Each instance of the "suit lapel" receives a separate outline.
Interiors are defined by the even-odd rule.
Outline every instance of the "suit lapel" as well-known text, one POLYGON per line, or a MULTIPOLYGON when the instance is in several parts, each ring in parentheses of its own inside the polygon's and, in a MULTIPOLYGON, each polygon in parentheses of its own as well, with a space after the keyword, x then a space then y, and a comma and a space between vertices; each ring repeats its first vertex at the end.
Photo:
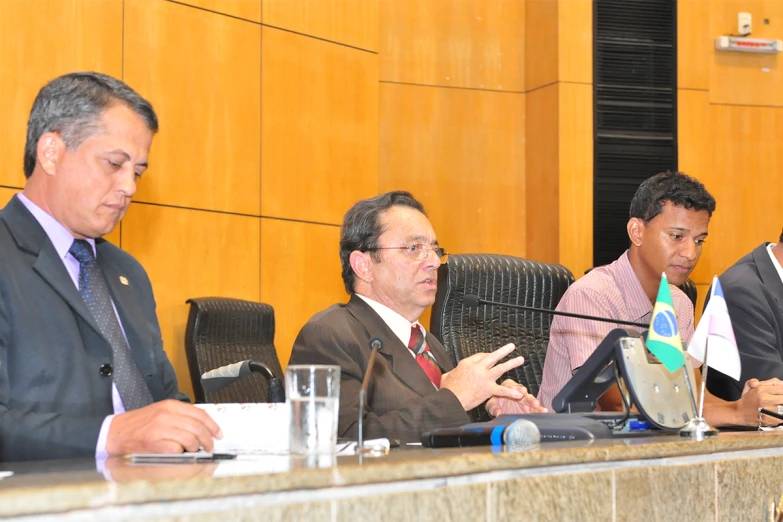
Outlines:
POLYGON ((10 231, 20 249, 26 251, 36 257, 33 268, 92 329, 100 334, 100 330, 63 264, 46 233, 37 221, 18 198, 15 195, 3 210, 3 215, 10 231))
POLYGON ((422 396, 428 395, 436 391, 434 386, 408 349, 370 306, 359 297, 353 294, 345 308, 364 326, 370 336, 379 335, 383 337, 384 343, 383 348, 378 352, 390 363, 392 371, 399 379, 414 391, 422 396))
POLYGON ((783 283, 771 259, 765 243, 755 249, 752 254, 755 263, 764 286, 769 289, 779 308, 783 311, 783 283))
POLYGON ((100 238, 96 242, 96 248, 98 252, 97 261, 107 283, 112 300, 120 318, 127 341, 133 357, 143 374, 149 375, 155 370, 151 355, 150 337, 145 335, 144 310, 139 298, 139 294, 135 287, 136 281, 130 280, 118 271, 112 261, 107 248, 103 248, 107 242, 100 238))

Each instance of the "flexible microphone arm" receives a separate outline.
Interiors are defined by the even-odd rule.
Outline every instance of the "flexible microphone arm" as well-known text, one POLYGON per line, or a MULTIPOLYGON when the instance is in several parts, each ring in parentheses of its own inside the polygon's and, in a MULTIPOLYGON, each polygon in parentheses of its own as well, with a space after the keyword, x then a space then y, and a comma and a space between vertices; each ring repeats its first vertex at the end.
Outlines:
POLYGON ((363 421, 364 405, 366 398, 366 391, 368 387, 370 378, 377 353, 383 346, 383 339, 380 335, 376 335, 371 338, 369 342, 371 350, 362 384, 359 393, 358 418, 358 441, 357 451, 361 463, 363 446, 363 421))
POLYGON ((268 402, 272 402, 276 403, 285 402, 285 391, 281 380, 275 376, 269 367, 262 363, 250 360, 246 360, 240 362, 220 367, 204 373, 201 377, 201 385, 205 391, 213 392, 222 389, 235 382, 242 379, 252 373, 261 373, 268 382, 268 391, 267 396, 268 402))
POLYGON ((469 308, 476 308, 482 304, 543 313, 596 321, 633 326, 646 329, 649 329, 649 324, 632 322, 623 320, 599 317, 547 309, 514 304, 504 303, 485 300, 480 298, 476 295, 472 294, 468 294, 463 297, 463 305, 469 308))

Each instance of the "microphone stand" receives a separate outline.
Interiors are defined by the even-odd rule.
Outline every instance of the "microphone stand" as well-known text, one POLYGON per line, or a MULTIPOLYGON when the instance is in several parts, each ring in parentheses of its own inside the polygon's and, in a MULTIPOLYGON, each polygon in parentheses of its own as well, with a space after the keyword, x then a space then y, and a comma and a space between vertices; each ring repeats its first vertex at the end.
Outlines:
POLYGON ((650 324, 632 322, 623 320, 599 317, 574 313, 514 304, 491 301, 482 299, 474 295, 464 295, 462 304, 469 308, 476 307, 481 304, 543 313, 596 321, 633 326, 648 329, 650 324))
POLYGON ((359 393, 358 418, 358 433, 357 450, 360 464, 362 463, 364 450, 363 423, 364 406, 366 398, 366 392, 372 372, 374 362, 378 350, 382 347, 383 343, 379 336, 373 336, 370 341, 371 349, 370 355, 368 359, 368 363, 359 393))

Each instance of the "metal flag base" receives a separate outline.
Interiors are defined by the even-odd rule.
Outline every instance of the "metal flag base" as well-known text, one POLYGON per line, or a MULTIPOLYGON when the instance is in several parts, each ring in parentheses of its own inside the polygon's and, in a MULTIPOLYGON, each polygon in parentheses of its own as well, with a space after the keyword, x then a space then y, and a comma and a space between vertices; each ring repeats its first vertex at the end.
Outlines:
POLYGON ((713 438, 718 436, 719 431, 709 425, 705 419, 700 417, 694 417, 681 429, 679 431, 680 436, 687 437, 700 441, 709 438, 713 438))

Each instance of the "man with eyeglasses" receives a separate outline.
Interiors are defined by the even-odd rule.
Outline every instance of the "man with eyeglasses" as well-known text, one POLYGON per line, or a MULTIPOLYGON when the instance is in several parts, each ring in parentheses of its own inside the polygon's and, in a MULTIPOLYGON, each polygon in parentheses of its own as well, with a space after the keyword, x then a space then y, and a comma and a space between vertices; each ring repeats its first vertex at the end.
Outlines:
POLYGON ((368 438, 383 437, 418 443, 422 433, 436 428, 457 426, 470 422, 468 411, 487 401, 487 410, 495 416, 506 410, 535 413, 546 411, 524 387, 509 379, 497 385, 499 376, 524 363, 522 356, 499 363, 515 349, 512 343, 490 353, 481 353, 462 360, 455 368, 443 345, 417 322, 422 313, 434 303, 437 285, 437 270, 448 254, 440 247, 422 205, 409 192, 395 191, 357 202, 345 215, 341 232, 340 251, 343 281, 351 299, 345 304, 336 304, 317 314, 302 328, 294 344, 290 364, 328 364, 341 366, 341 383, 338 436, 355 437, 358 431, 358 395, 370 355, 369 339, 378 334, 385 340, 373 366, 363 430, 368 438))

